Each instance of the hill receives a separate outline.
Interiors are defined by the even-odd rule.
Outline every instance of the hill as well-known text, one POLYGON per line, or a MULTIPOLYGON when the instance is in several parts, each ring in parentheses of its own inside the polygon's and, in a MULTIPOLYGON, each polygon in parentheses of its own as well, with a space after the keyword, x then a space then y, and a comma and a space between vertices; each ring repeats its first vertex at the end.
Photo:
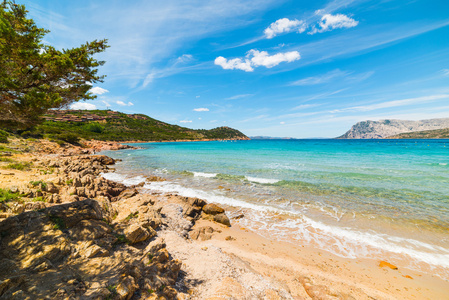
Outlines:
POLYGON ((32 132, 26 132, 22 135, 41 135, 56 138, 64 137, 70 135, 85 139, 90 139, 114 141, 156 141, 195 140, 215 140, 228 139, 245 140, 249 138, 238 130, 227 127, 220 127, 208 130, 201 129, 196 130, 166 123, 152 118, 142 114, 128 114, 107 110, 54 110, 48 112, 44 117, 45 121, 34 129, 32 132))
POLYGON ((423 131, 430 131, 449 128, 449 118, 444 118, 440 119, 433 119, 416 121, 402 120, 397 120, 393 119, 389 120, 369 121, 371 120, 359 122, 352 126, 352 128, 343 135, 337 138, 342 139, 380 139, 395 136, 404 133, 423 131))
POLYGON ((449 127, 444 129, 430 130, 407 133, 404 133, 388 137, 386 138, 391 139, 449 139, 449 127))

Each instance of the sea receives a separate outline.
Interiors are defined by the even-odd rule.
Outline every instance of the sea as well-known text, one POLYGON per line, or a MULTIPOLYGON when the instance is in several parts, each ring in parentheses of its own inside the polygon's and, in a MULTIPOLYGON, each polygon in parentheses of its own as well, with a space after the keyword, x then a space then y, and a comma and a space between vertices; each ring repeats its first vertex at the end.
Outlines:
POLYGON ((449 140, 339 140, 335 139, 297 140, 273 140, 141 143, 132 145, 143 148, 138 150, 106 151, 102 153, 121 160, 116 166, 116 172, 102 175, 106 178, 130 185, 145 182, 145 176, 155 175, 168 179, 161 182, 146 182, 143 188, 149 192, 176 193, 183 196, 200 198, 226 207, 232 222, 271 239, 324 250, 339 256, 355 259, 364 258, 387 261, 449 280, 449 140))

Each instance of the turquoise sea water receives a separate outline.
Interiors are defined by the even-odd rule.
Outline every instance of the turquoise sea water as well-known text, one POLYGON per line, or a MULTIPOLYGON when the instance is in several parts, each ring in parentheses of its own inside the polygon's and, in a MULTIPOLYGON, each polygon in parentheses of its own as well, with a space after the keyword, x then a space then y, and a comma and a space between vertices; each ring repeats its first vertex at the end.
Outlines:
POLYGON ((402 262, 416 269, 435 272, 444 278, 449 278, 449 140, 253 140, 248 141, 160 143, 137 144, 144 149, 109 152, 105 154, 124 160, 117 167, 117 174, 105 176, 128 183, 136 183, 143 180, 142 175, 154 174, 167 178, 166 182, 146 183, 145 189, 167 192, 176 192, 185 196, 201 197, 210 201, 230 206, 230 215, 244 213, 244 218, 235 221, 266 236, 295 243, 304 243, 325 249, 338 255, 355 258, 359 257, 384 258, 387 254, 391 261, 402 262))

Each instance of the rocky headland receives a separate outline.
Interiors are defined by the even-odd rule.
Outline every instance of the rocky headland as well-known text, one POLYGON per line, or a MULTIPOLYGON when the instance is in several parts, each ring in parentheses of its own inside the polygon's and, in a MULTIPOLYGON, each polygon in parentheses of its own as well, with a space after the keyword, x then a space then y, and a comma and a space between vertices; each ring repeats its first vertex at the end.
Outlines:
MULTIPOLYGON (((148 191, 142 188, 143 184, 128 186, 105 179, 100 174, 114 171, 115 160, 106 156, 93 154, 104 149, 123 149, 131 147, 115 143, 91 141, 81 146, 61 146, 45 140, 34 141, 14 140, 1 150, 0 175, 0 188, 3 194, 0 203, 0 299, 396 299, 436 299, 444 295, 447 281, 387 264, 365 260, 348 260, 302 246, 273 241, 257 235, 238 225, 236 221, 245 216, 231 208, 219 206, 201 199, 148 191), (15 169, 11 167, 12 161, 17 164, 15 169)), ((166 180, 156 176, 148 176, 147 182, 166 180)))
MULTIPOLYGON (((341 139, 381 139, 390 137, 393 138, 401 134, 408 133, 426 131, 431 131, 449 128, 449 118, 442 118, 440 119, 432 119, 415 121, 390 119, 390 120, 371 121, 371 120, 359 122, 352 126, 350 130, 338 138, 341 139)), ((413 138, 425 138, 425 137, 418 135, 414 135, 413 138)))

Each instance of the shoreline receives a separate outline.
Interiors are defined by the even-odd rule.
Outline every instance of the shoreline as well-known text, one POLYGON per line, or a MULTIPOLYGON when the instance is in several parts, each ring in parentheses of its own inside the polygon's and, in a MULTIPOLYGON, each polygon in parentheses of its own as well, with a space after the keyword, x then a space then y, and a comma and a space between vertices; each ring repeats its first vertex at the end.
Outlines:
MULTIPOLYGON (((239 226, 232 218, 230 228, 203 217, 197 219, 184 215, 190 206, 185 204, 191 200, 183 196, 144 191, 140 186, 124 188, 117 199, 110 204, 118 211, 117 221, 111 222, 119 227, 132 212, 133 206, 144 198, 154 202, 153 207, 161 207, 168 229, 157 229, 157 235, 165 239, 166 248, 172 257, 181 261, 184 266, 180 269, 185 272, 184 286, 189 286, 189 280, 201 280, 201 284, 189 287, 190 292, 181 292, 183 299, 204 299, 208 297, 234 297, 238 299, 263 295, 268 299, 284 298, 289 299, 331 298, 360 299, 446 299, 449 283, 441 278, 407 269, 400 266, 398 270, 379 266, 379 261, 364 259, 353 259, 343 258, 315 248, 270 240, 239 226), (256 293, 249 287, 257 285, 258 279, 266 283, 267 287, 256 293), (134 188, 139 192, 128 198, 121 194, 134 188), (190 238, 185 238, 185 225, 195 223, 186 231, 190 238), (204 261, 214 264, 204 265, 204 261), (184 211, 180 218, 179 210, 184 211), (196 239, 191 236, 197 234, 196 239)), ((36 170, 25 172, 0 169, 0 188, 16 185, 21 179, 23 184, 31 180, 51 181, 57 174, 41 174, 36 170)), ((36 158, 35 165, 40 160, 49 158, 40 153, 39 157, 26 156, 19 159, 32 161, 36 158)), ((57 203, 45 203, 45 206, 58 207, 57 203)), ((142 214, 143 206, 134 208, 142 214)), ((97 150, 102 147, 93 147, 86 152, 97 150)), ((75 156, 68 148, 68 156, 75 156)), ((154 178, 151 180, 163 180, 163 178, 154 178)), ((116 148, 115 142, 112 148, 116 148)))

